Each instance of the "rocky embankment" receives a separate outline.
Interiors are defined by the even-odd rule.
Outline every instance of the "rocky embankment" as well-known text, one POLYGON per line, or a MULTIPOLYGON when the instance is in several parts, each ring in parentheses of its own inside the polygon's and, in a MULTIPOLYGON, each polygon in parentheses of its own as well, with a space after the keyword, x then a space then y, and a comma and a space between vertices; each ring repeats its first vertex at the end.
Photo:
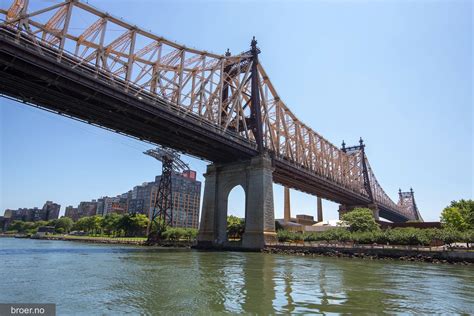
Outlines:
POLYGON ((322 256, 330 257, 353 258, 357 258, 369 260, 395 260, 417 262, 424 262, 438 264, 453 264, 470 265, 474 264, 474 251, 419 251, 396 249, 346 249, 307 247, 308 248, 287 246, 268 246, 261 251, 266 253, 315 257, 322 256))

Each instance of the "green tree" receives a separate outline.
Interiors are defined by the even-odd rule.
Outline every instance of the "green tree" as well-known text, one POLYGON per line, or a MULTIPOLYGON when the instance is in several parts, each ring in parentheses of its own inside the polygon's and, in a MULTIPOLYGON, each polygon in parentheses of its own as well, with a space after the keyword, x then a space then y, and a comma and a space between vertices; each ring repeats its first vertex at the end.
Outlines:
POLYGON ((14 220, 10 225, 9 224, 8 231, 16 231, 19 233, 23 233, 32 234, 36 232, 38 227, 43 225, 40 224, 46 223, 44 221, 34 222, 27 222, 18 220, 14 220))
POLYGON ((74 224, 73 220, 71 218, 62 216, 64 217, 62 217, 54 221, 55 231, 59 233, 68 233, 72 228, 74 224))
POLYGON ((118 223, 118 228, 124 231, 126 236, 133 236, 144 235, 149 221, 146 215, 142 214, 135 213, 133 214, 124 214, 118 223))
POLYGON ((95 215, 93 216, 80 218, 77 222, 74 223, 73 228, 75 230, 79 230, 84 231, 90 233, 97 233, 101 231, 103 218, 101 216, 95 215))
POLYGON ((474 230, 469 230, 463 233, 463 241, 466 242, 466 243, 468 247, 473 244, 474 244, 474 230))
POLYGON ((98 233, 102 231, 103 216, 95 215, 88 218, 90 219, 88 221, 89 231, 91 231, 94 233, 98 233))
POLYGON ((380 229, 374 218, 371 210, 367 208, 355 208, 355 209, 347 213, 342 216, 342 221, 348 225, 349 225, 349 230, 353 232, 358 232, 375 231, 380 229))
POLYGON ((243 232, 244 234, 245 224, 245 220, 237 217, 238 216, 236 216, 231 215, 227 217, 227 233, 228 237, 236 239, 238 239, 242 238, 243 232))
POLYGON ((74 224, 72 229, 74 230, 81 231, 88 231, 88 217, 81 217, 83 218, 79 218, 74 224))
POLYGON ((450 207, 456 207, 459 209, 462 216, 464 220, 469 227, 469 229, 474 229, 474 200, 468 199, 470 200, 466 200, 462 199, 458 201, 452 201, 450 207))
POLYGON ((184 232, 184 238, 189 241, 195 240, 196 239, 198 234, 198 230, 193 228, 186 228, 184 232))
POLYGON ((102 227, 104 231, 108 234, 112 235, 116 234, 119 230, 119 224, 122 217, 123 216, 116 213, 110 213, 105 215, 102 223, 102 227))
POLYGON ((463 240, 463 236, 461 232, 458 230, 452 227, 448 227, 446 228, 441 230, 440 238, 443 242, 449 246, 455 242, 459 242, 463 240))
POLYGON ((21 233, 25 231, 25 222, 17 220, 15 220, 9 225, 7 230, 10 231, 16 231, 19 233, 21 233))
POLYGON ((460 231, 464 231, 468 229, 469 225, 466 221, 464 217, 460 208, 455 206, 451 206, 444 209, 441 214, 441 222, 448 228, 454 229, 460 231))
POLYGON ((167 240, 173 241, 177 241, 184 237, 185 233, 185 230, 181 228, 171 227, 167 227, 167 229, 162 233, 162 237, 167 240))
POLYGON ((35 221, 37 222, 32 222, 34 223, 34 227, 37 229, 38 227, 47 226, 49 225, 49 222, 47 221, 35 221))

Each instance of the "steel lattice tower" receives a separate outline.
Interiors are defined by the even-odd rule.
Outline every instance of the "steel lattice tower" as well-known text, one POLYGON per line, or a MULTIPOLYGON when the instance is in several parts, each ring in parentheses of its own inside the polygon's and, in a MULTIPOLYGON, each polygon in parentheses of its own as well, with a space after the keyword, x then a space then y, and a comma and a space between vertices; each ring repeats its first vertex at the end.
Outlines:
POLYGON ((157 197, 155 200, 154 208, 152 216, 152 221, 156 221, 157 218, 161 222, 166 226, 172 226, 173 217, 172 182, 172 169, 173 161, 167 157, 163 158, 162 170, 162 174, 158 188, 157 197))
POLYGON ((188 165, 181 160, 178 153, 174 150, 166 148, 158 148, 145 151, 144 153, 162 162, 162 173, 157 192, 153 209, 149 216, 150 221, 148 226, 147 233, 149 241, 156 241, 161 237, 161 233, 169 226, 173 226, 173 204, 172 177, 173 173, 189 169, 188 165), (157 230, 151 229, 154 224, 157 230))

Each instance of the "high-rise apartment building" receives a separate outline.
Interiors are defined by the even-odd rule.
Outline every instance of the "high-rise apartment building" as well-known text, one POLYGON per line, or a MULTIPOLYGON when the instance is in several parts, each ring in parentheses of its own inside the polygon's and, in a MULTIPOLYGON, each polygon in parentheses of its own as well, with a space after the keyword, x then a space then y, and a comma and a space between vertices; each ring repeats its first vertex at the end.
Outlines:
MULTIPOLYGON (((172 181, 173 209, 173 219, 172 226, 176 227, 191 228, 198 228, 201 190, 201 182, 196 181, 196 171, 186 171, 181 174, 172 174, 172 181)), ((155 181, 147 183, 134 187, 128 205, 128 213, 141 213, 149 216, 153 211, 157 197, 159 184, 161 180, 161 176, 156 176, 155 181)))
POLYGON ((59 219, 57 218, 59 218, 60 206, 60 205, 51 201, 46 201, 42 209, 42 213, 41 218, 45 218, 45 220, 59 219))
POLYGON ((4 216, 12 220, 33 221, 47 221, 59 218, 60 205, 51 201, 47 201, 42 208, 35 207, 33 208, 21 208, 14 210, 9 209, 5 210, 4 216))
MULTIPOLYGON (((161 176, 156 176, 154 182, 146 182, 123 194, 113 197, 102 197, 96 200, 80 202, 77 208, 71 206, 67 206, 64 215, 76 221, 82 217, 98 215, 103 216, 112 213, 122 214, 129 213, 140 213, 148 216, 152 213, 156 203, 161 176)), ((173 209, 173 219, 172 226, 176 227, 193 228, 198 228, 201 190, 201 182, 196 180, 196 172, 189 170, 179 174, 172 174, 172 181, 173 209)), ((48 200, 41 209, 36 207, 31 209, 25 208, 21 208, 17 210, 12 210, 6 209, 4 217, 10 221, 15 220, 32 221, 56 219, 59 217, 60 205, 48 200)))
MULTIPOLYGON (((196 171, 186 171, 181 174, 172 174, 172 189, 173 211, 173 218, 172 225, 173 227, 192 228, 198 228, 199 224, 199 215, 201 191, 201 182, 196 180, 196 171)), ((155 183, 159 184, 162 176, 157 176, 155 179, 155 183)))
POLYGON ((77 221, 80 217, 78 212, 78 208, 74 208, 73 206, 67 206, 65 210, 65 217, 69 217, 70 218, 74 221, 77 221))
POLYGON ((97 209, 97 204, 98 204, 96 200, 91 200, 93 201, 86 201, 80 202, 80 204, 78 206, 78 212, 80 217, 91 216, 92 216, 96 215, 97 209))

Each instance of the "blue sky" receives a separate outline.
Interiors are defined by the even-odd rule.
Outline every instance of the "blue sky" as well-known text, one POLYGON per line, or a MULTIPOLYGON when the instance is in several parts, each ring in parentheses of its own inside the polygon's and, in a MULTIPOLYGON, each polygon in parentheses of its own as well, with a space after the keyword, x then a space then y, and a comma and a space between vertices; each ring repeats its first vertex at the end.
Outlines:
MULTIPOLYGON (((248 49, 251 38, 255 35, 262 51, 260 59, 279 94, 296 115, 315 130, 334 143, 355 144, 361 135, 365 140, 369 159, 379 181, 390 196, 396 201, 398 188, 414 188, 418 205, 425 220, 438 220, 440 212, 452 199, 473 198, 473 148, 472 71, 473 9, 471 1, 201 1, 132 1, 88 0, 92 5, 172 40, 200 49, 222 53, 228 48, 235 53, 248 49)), ((7 208, 42 206, 45 200, 54 200, 64 206, 106 195, 113 196, 131 189, 135 185, 151 180, 161 172, 161 165, 141 152, 152 146, 122 136, 5 99, 0 99, 1 163, 0 214, 7 208)), ((316 215, 316 197, 292 191, 292 212, 316 215)), ((230 195, 229 210, 236 215, 243 214, 243 190, 236 189, 230 195)), ((274 185, 276 218, 283 215, 283 189, 274 185)), ((201 180, 207 162, 185 157, 201 180)), ((324 202, 325 218, 337 218, 337 204, 324 202)), ((5 7, 9 1, 1 0, 1 6, 5 7)))

